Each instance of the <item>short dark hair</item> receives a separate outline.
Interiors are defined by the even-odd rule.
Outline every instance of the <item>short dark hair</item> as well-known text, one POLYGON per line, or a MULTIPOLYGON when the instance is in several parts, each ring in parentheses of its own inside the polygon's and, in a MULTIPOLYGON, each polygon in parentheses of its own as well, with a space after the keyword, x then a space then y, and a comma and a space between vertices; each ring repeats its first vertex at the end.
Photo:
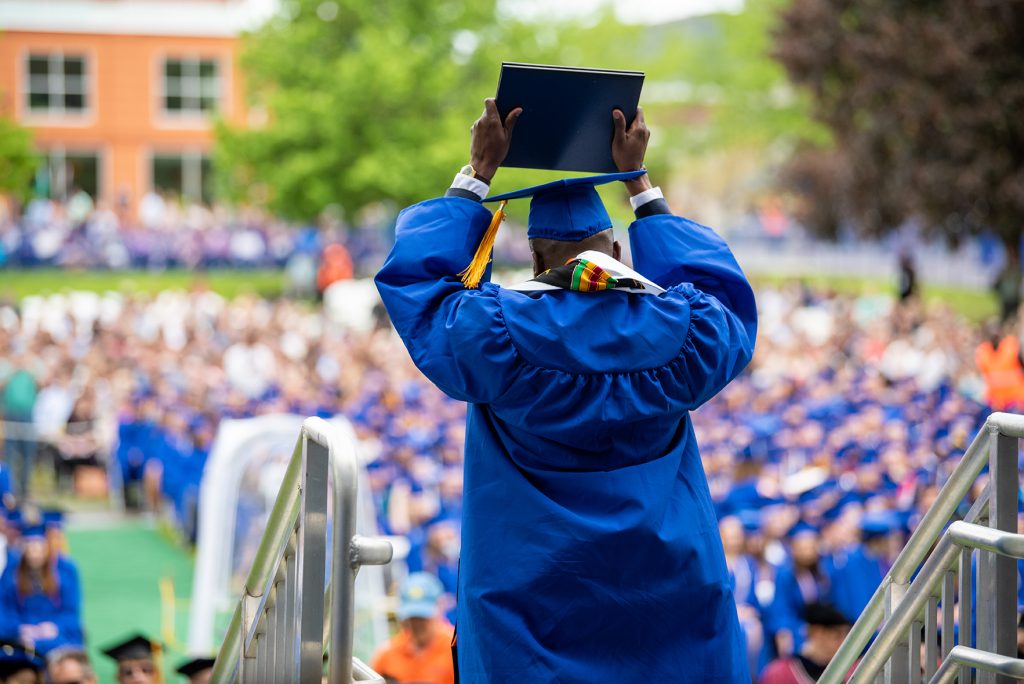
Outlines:
POLYGON ((615 242, 613 230, 609 228, 578 241, 561 241, 548 238, 531 238, 529 242, 532 251, 541 257, 545 268, 554 268, 564 265, 565 262, 574 258, 581 252, 593 250, 612 255, 611 251, 615 242))
POLYGON ((806 622, 810 625, 825 627, 830 627, 849 626, 850 622, 843 613, 830 603, 822 602, 812 602, 805 607, 804 616, 806 622))

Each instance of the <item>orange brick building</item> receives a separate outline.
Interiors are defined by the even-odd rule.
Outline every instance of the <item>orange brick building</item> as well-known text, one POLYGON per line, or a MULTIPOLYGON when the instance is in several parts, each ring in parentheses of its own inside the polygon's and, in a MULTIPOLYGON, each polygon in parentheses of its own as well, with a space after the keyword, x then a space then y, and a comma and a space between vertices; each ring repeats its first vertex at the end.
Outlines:
POLYGON ((35 192, 61 199, 78 187, 110 206, 135 207, 143 195, 152 190, 180 195, 190 200, 209 199, 213 115, 243 124, 251 118, 244 105, 242 81, 237 62, 239 32, 257 25, 273 11, 273 0, 0 0, 0 116, 12 118, 31 130, 44 161, 35 179, 35 192))

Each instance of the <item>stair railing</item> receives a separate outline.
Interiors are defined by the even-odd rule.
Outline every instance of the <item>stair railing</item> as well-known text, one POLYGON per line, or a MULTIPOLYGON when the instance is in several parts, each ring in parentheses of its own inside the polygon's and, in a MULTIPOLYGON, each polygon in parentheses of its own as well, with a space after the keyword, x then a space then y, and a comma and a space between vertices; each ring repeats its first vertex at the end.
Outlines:
POLYGON ((321 684, 324 654, 329 654, 329 683, 346 684, 355 681, 385 681, 353 655, 356 572, 361 565, 386 565, 393 556, 389 541, 356 535, 358 468, 355 440, 318 417, 305 420, 243 590, 214 665, 212 684, 276 684, 280 683, 321 684), (328 523, 328 478, 333 475, 332 558, 330 584, 326 583, 328 523), (325 636, 330 640, 325 650, 325 636))
POLYGON ((1017 534, 1018 461, 1019 439, 1024 437, 1024 416, 993 412, 968 449, 869 602, 819 681, 825 684, 841 684, 856 662, 850 683, 882 682, 886 684, 970 682, 976 673, 978 684, 1004 683, 1024 675, 1024 660, 1017 659, 1017 576, 1015 558, 1024 558, 1024 535, 1017 534), (987 463, 989 467, 989 482, 962 520, 949 524, 987 463), (972 635, 972 616, 976 618, 976 634, 972 635), (977 596, 973 581, 977 569, 977 596))

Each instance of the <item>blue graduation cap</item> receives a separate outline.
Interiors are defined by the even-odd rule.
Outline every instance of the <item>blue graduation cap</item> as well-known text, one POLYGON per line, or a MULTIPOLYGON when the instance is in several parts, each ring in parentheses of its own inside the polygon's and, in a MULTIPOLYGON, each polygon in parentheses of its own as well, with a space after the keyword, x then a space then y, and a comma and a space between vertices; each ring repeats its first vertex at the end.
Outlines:
POLYGON ((42 520, 46 529, 59 529, 63 526, 64 518, 64 512, 58 509, 42 510, 42 520))
POLYGON ((594 186, 617 181, 628 181, 646 174, 646 169, 633 171, 563 179, 486 198, 483 202, 501 202, 470 264, 459 274, 465 286, 470 289, 477 288, 489 263, 497 231, 504 217, 504 208, 509 200, 527 197, 532 197, 528 222, 528 237, 574 242, 611 228, 611 220, 594 186))
POLYGON ((760 532, 761 528, 761 516, 758 510, 750 509, 743 509, 738 512, 737 516, 740 520, 746 532, 751 533, 756 532, 760 532))
POLYGON ((46 522, 41 510, 33 506, 27 506, 21 512, 16 521, 11 520, 17 525, 19 533, 22 538, 34 538, 45 537, 46 531, 46 522))
POLYGON ((861 528, 865 539, 886 535, 898 529, 902 526, 902 522, 897 512, 889 510, 884 511, 869 511, 864 513, 861 519, 861 528))
POLYGON ((786 537, 792 539, 803 534, 819 534, 820 530, 817 526, 810 523, 804 520, 800 520, 788 531, 786 537))

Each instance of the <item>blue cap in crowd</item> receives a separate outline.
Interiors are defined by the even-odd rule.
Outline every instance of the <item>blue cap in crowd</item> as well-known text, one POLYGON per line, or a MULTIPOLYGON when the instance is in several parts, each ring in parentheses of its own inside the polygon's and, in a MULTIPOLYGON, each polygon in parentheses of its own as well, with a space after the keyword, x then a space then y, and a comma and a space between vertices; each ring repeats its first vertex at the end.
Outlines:
POLYGON ((443 587, 438 579, 429 573, 417 572, 409 575, 401 586, 399 597, 399 606, 397 612, 397 616, 400 621, 412 618, 429 618, 437 614, 438 610, 437 603, 443 593, 443 587))
POLYGON ((865 539, 886 535, 899 529, 902 527, 902 520, 897 512, 889 510, 882 511, 869 511, 864 513, 861 519, 861 528, 865 539))
POLYGON ((804 520, 800 520, 789 530, 786 536, 791 539, 793 539, 800 535, 807 534, 812 534, 816 535, 820 533, 820 529, 816 525, 804 520))

